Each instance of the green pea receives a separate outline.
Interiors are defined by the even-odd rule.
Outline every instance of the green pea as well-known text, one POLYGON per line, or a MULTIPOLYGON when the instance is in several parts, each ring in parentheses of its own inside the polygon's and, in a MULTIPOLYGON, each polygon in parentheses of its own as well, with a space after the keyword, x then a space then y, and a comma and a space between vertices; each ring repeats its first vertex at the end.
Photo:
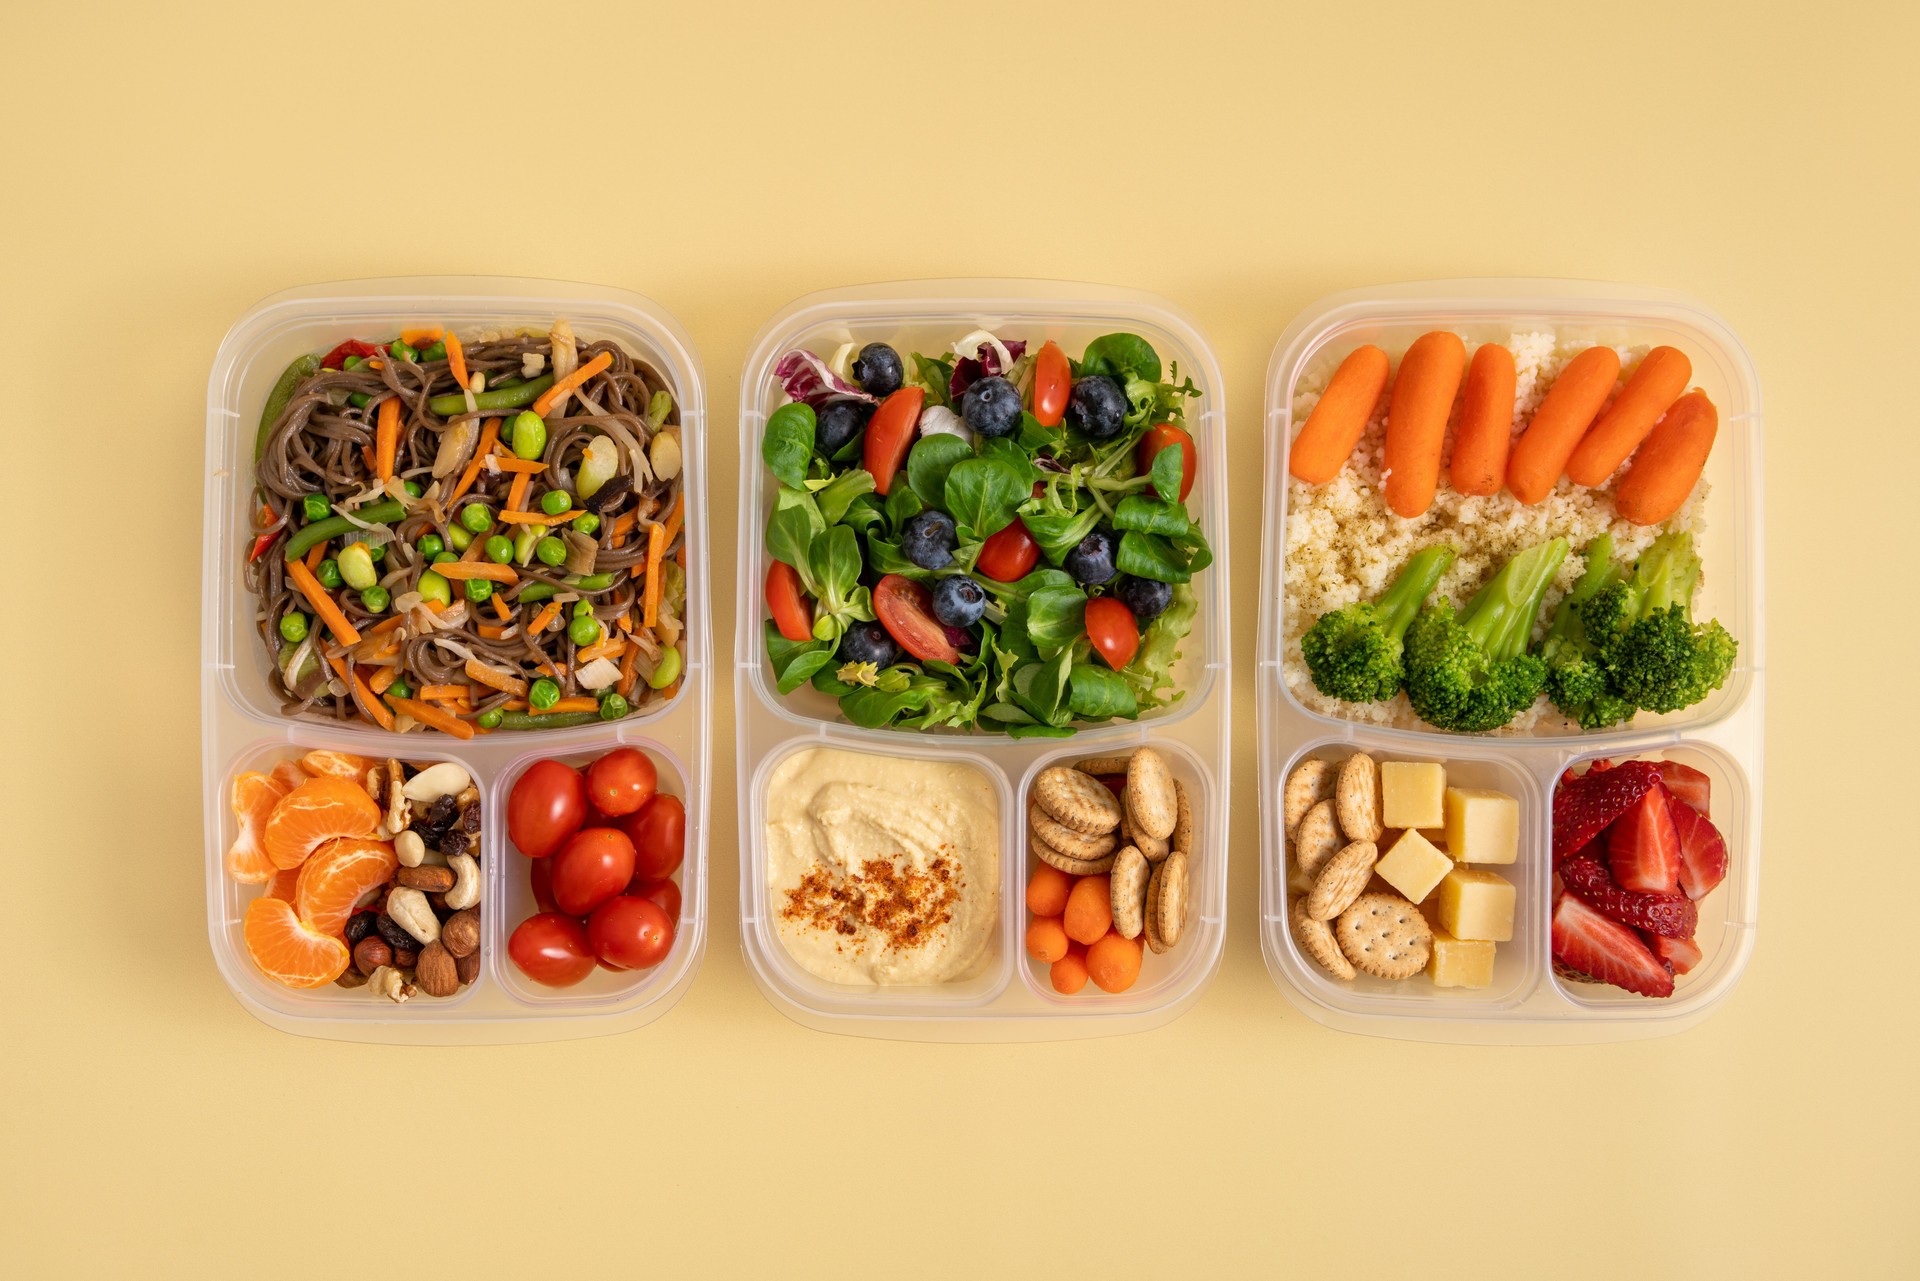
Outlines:
POLYGON ((360 393, 350 393, 348 398, 349 402, 353 407, 360 408, 365 408, 370 402, 371 398, 368 394, 360 393))
POLYGON ((534 710, 543 711, 550 709, 559 701, 560 693, 557 683, 550 679, 542 678, 535 681, 529 690, 528 699, 529 706, 534 710))
POLYGON ((601 639, 602 629, 598 621, 589 616, 573 618, 569 625, 568 633, 574 644, 583 647, 593 645, 601 639))
POLYGON ((346 371, 350 371, 365 363, 365 358, 356 355, 346 357, 342 365, 342 369, 346 371))
POLYGON ((388 354, 395 359, 411 362, 417 361, 419 354, 413 347, 402 341, 396 340, 388 347, 388 354))
POLYGON ((463 552, 469 547, 474 534, 458 522, 448 525, 446 537, 448 545, 456 552, 463 552))
POLYGON ((437 572, 427 571, 421 574, 416 588, 425 600, 439 601, 442 605, 451 605, 451 589, 449 581, 437 572))
POLYGON ((560 566, 567 556, 567 547, 559 538, 548 536, 540 539, 536 545, 535 552, 540 561, 550 566, 560 566))
POLYGON ((364 543, 355 541, 343 549, 337 558, 339 574, 347 585, 357 590, 363 590, 374 585, 378 578, 370 549, 364 543))
POLYGON ((326 519, 331 515, 331 505, 322 494, 307 494, 302 500, 302 509, 305 520, 310 523, 326 519))
POLYGON ((486 533, 491 527, 493 522, 490 511, 484 504, 475 502, 464 506, 460 514, 460 522, 465 528, 473 533, 486 533))
POLYGON ((383 587, 375 585, 360 591, 360 599, 362 606, 370 612, 376 614, 385 612, 390 603, 390 591, 383 587))
POLYGON ((504 536, 494 535, 485 540, 485 554, 497 564, 506 564, 512 561, 514 550, 512 540, 504 536))
POLYGON ((420 485, 416 482, 411 480, 403 481, 403 490, 411 497, 417 498, 423 496, 423 491, 420 485))
POLYGON ((336 590, 342 586, 343 581, 336 559, 328 558, 322 561, 316 572, 316 578, 325 589, 336 590))
POLYGON ((410 684, 403 678, 396 678, 388 687, 388 694, 401 698, 412 698, 413 690, 410 684))
POLYGON ((374 564, 378 565, 384 562, 386 555, 386 548, 385 543, 371 547, 370 555, 374 564))
POLYGON ((493 590, 493 584, 490 580, 479 578, 465 580, 465 596, 468 601, 476 603, 483 603, 491 597, 493 590))
POLYGON ((586 512, 572 521, 572 528, 579 533, 590 536, 596 533, 600 524, 600 518, 596 513, 586 512))
POLYGON ((618 693, 609 691, 602 699, 599 706, 599 715, 602 720, 616 720, 628 714, 630 707, 628 700, 618 693))
POLYGON ((552 490, 543 495, 540 501, 541 510, 549 515, 557 516, 571 509, 571 501, 569 496, 566 492, 559 490, 552 490))
POLYGON ((445 550, 445 544, 441 537, 436 534, 430 533, 425 535, 417 542, 416 547, 422 557, 430 561, 436 556, 445 550))
POLYGON ((282 616, 279 622, 279 631, 284 639, 296 644, 306 639, 309 633, 309 622, 305 615, 297 611, 293 611, 282 616))
POLYGON ((480 727, 490 730, 498 728, 504 718, 504 709, 496 707, 480 715, 477 719, 477 723, 480 727))
POLYGON ((594 605, 592 601, 584 599, 574 602, 571 612, 573 618, 591 617, 594 611, 594 605))
POLYGON ((682 660, 680 652, 677 647, 664 650, 654 671, 648 678, 649 687, 657 690, 665 689, 681 676, 682 660))
POLYGON ((435 554, 431 559, 429 563, 436 564, 458 561, 460 558, 451 551, 443 551, 435 554))
POLYGON ((438 340, 419 353, 419 359, 424 362, 447 359, 447 350, 444 340, 438 340))
POLYGON ((513 421, 512 438, 511 442, 514 453, 522 459, 537 460, 542 456, 546 445, 547 431, 542 417, 530 410, 520 412, 513 421))

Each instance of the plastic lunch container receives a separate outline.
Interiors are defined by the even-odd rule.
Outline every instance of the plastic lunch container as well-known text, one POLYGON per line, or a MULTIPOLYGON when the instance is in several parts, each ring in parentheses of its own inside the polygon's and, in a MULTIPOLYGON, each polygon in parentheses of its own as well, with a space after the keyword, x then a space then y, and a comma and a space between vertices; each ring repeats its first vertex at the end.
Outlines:
POLYGON ((352 1041, 421 1044, 525 1042, 591 1036, 634 1029, 664 1014, 683 995, 700 963, 706 940, 706 849, 711 706, 709 609, 706 573, 704 393, 698 355, 678 324, 657 304, 629 292, 600 286, 494 277, 433 277, 343 282, 292 289, 265 299, 238 320, 219 348, 209 380, 202 597, 202 698, 208 931, 216 965, 245 1008, 276 1028, 305 1035, 352 1041), (412 324, 437 323, 460 329, 546 325, 565 316, 583 339, 609 338, 666 376, 677 397, 683 440, 690 568, 684 675, 679 693, 666 706, 614 722, 553 731, 501 731, 465 742, 440 734, 407 734, 281 714, 254 625, 254 604, 239 573, 252 493, 252 450, 262 405, 283 368, 300 353, 325 351, 348 337, 378 336, 412 324), (248 957, 240 929, 246 906, 261 888, 234 883, 224 870, 224 854, 236 834, 227 792, 232 775, 316 748, 423 761, 456 760, 468 769, 483 793, 483 968, 475 982, 453 997, 393 1004, 357 988, 288 989, 264 977, 248 957), (505 834, 505 808, 512 782, 534 761, 555 755, 576 766, 621 743, 646 750, 659 766, 661 790, 682 796, 688 812, 682 917, 672 952, 654 969, 621 973, 599 970, 576 987, 555 990, 530 983, 508 962, 505 943, 514 925, 534 911, 525 858, 512 850, 505 834))
POLYGON ((1261 944, 1273 980, 1300 1010, 1318 1022, 1347 1031, 1414 1040, 1499 1044, 1592 1042, 1658 1036, 1692 1027, 1716 1010, 1739 980, 1754 948, 1758 900, 1765 653, 1760 390, 1751 358, 1737 336, 1716 316, 1682 296, 1609 284, 1541 280, 1458 280, 1374 287, 1325 298, 1297 318, 1277 343, 1266 380, 1267 486, 1257 684, 1261 793, 1261 944), (1594 344, 1671 344, 1690 356, 1694 380, 1720 409, 1722 424, 1706 470, 1705 532, 1695 543, 1706 565, 1695 616, 1720 618, 1740 642, 1739 664, 1722 689, 1694 708, 1608 732, 1488 737, 1367 726, 1309 711, 1283 679, 1286 526, 1290 489, 1284 463, 1295 426, 1292 404, 1303 375, 1323 379, 1357 345, 1372 342, 1396 356, 1420 333, 1446 327, 1473 339, 1497 341, 1529 326, 1594 344), (1451 782, 1506 790, 1521 802, 1519 861, 1499 870, 1517 885, 1514 941, 1499 946, 1493 985, 1477 990, 1436 988, 1421 978, 1397 984, 1361 976, 1349 984, 1334 980, 1300 952, 1289 929, 1280 793, 1286 775, 1306 755, 1341 756, 1359 748, 1381 759, 1445 761, 1451 782), (1712 781, 1712 818, 1729 843, 1730 871, 1724 883, 1700 903, 1701 962, 1665 1000, 1647 999, 1610 987, 1562 982, 1552 971, 1549 944, 1550 804, 1555 781, 1566 767, 1600 757, 1674 758, 1704 771, 1712 781))
POLYGON ((755 979, 770 1001, 795 1021, 815 1029, 877 1037, 945 1041, 1004 1041, 1076 1038, 1143 1030, 1169 1022, 1191 1006, 1219 966, 1225 929, 1230 679, 1222 379, 1213 351, 1191 321, 1156 296, 1115 288, 1041 281, 965 280, 906 282, 840 289, 802 297, 772 318, 757 337, 742 373, 738 608, 735 647, 743 950, 755 979), (1137 332, 1202 389, 1187 419, 1199 447, 1199 475, 1188 505, 1215 551, 1215 563, 1195 581, 1201 607, 1174 676, 1188 692, 1177 704, 1138 721, 1084 729, 1068 740, 1014 740, 998 733, 863 730, 841 720, 835 701, 807 687, 779 696, 764 662, 762 586, 769 566, 763 535, 774 488, 759 451, 763 425, 782 397, 771 371, 782 353, 799 346, 830 355, 843 342, 887 341, 901 350, 942 351, 976 327, 1036 344, 1053 338, 1072 353, 1101 333, 1137 332), (764 837, 767 781, 782 760, 806 747, 834 747, 877 754, 965 762, 986 774, 999 798, 1002 918, 984 970, 971 979, 936 986, 870 987, 825 983, 792 963, 768 916, 764 837), (1049 765, 1146 744, 1160 750, 1191 795, 1198 830, 1188 937, 1166 956, 1148 955, 1138 984, 1123 994, 1053 992, 1045 966, 1026 957, 1024 888, 1029 868, 1023 802, 1033 776, 1049 765))

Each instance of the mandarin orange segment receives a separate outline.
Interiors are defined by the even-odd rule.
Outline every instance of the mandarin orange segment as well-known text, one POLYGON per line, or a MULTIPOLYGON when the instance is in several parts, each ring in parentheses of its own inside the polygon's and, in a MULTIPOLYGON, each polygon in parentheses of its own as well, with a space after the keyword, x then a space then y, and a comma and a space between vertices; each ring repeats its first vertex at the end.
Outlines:
POLYGON ((265 826, 263 845, 270 860, 279 868, 297 867, 320 845, 333 838, 369 836, 379 824, 381 811, 362 787, 341 779, 325 777, 312 779, 295 788, 275 806, 265 826))
POLYGON ((267 881, 276 868, 266 853, 263 841, 264 828, 274 808, 290 789, 271 776, 257 772, 243 772, 233 778, 230 793, 230 805, 237 824, 237 835, 226 856, 226 867, 232 877, 241 883, 255 884, 267 881))
POLYGON ((352 912, 362 896, 391 879, 399 865, 391 843, 363 838, 338 838, 323 845, 300 866, 294 900, 296 913, 310 928, 332 935, 341 935, 352 912))
POLYGON ((373 763, 370 759, 349 753, 323 749, 318 749, 307 753, 299 762, 306 772, 316 777, 333 777, 355 782, 363 782, 373 763))
POLYGON ((295 899, 300 867, 283 869, 273 869, 271 878, 264 887, 263 892, 266 896, 292 903, 295 899))
POLYGON ((290 791, 309 780, 310 775, 299 763, 292 760, 282 760, 273 767, 271 777, 279 784, 283 791, 290 791))
POLYGON ((299 920, 292 905, 279 898, 261 897, 250 901, 242 928, 248 952, 257 967, 270 979, 292 988, 315 988, 331 983, 344 972, 352 956, 344 941, 311 929, 299 920))

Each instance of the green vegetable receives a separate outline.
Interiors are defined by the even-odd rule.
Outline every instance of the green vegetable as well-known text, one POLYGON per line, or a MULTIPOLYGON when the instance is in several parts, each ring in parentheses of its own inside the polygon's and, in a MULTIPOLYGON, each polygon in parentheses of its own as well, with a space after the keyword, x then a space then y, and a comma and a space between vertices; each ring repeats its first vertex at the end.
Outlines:
POLYGON ((443 563, 457 561, 461 559, 450 550, 437 553, 430 559, 430 563, 437 565, 443 563))
POLYGON ((1580 608, 1588 639, 1597 647, 1614 694, 1641 709, 1659 713, 1673 712, 1694 705, 1724 684, 1737 659, 1738 643, 1717 620, 1698 625, 1692 621, 1692 600, 1702 568, 1688 533, 1663 534, 1637 559, 1631 580, 1611 582, 1580 608))
POLYGON ((907 459, 907 479, 910 487, 926 506, 944 509, 949 474, 957 463, 974 456, 974 449, 968 442, 955 435, 937 433, 923 437, 913 445, 907 459))
POLYGON ((585 535, 592 536, 598 531, 600 524, 600 518, 597 514, 590 512, 585 512, 571 521, 571 526, 575 531, 585 535))
POLYGON ((1184 508, 1181 504, 1135 494, 1124 497, 1116 507, 1113 524, 1117 530, 1146 532, 1173 538, 1184 537, 1192 527, 1184 508))
POLYGON ((1559 537, 1523 551, 1505 564, 1459 613, 1445 598, 1424 607, 1408 628, 1404 640, 1405 690, 1416 714, 1437 728, 1459 732, 1482 732, 1503 726, 1531 705, 1545 689, 1547 664, 1527 650, 1542 601, 1568 551, 1567 540, 1559 537))
POLYGON ((651 430, 656 431, 664 424, 672 411, 673 403, 671 394, 664 389, 655 392, 650 399, 647 414, 648 423, 651 430))
POLYGON ((533 683, 529 690, 528 701, 531 708, 538 711, 544 711, 554 706, 561 696, 557 683, 550 679, 540 678, 533 683))
POLYGON ((513 421, 511 445, 515 454, 522 459, 539 460, 544 452, 547 439, 547 431, 544 421, 537 413, 527 410, 518 414, 513 421))
POLYGON ((418 581, 416 588, 425 600, 437 601, 444 605, 451 605, 451 587, 448 579, 436 572, 430 570, 422 573, 418 581))
POLYGON ((499 564, 507 564, 513 560, 514 548, 512 540, 502 535, 492 535, 485 540, 485 554, 492 561, 499 564))
POLYGON ((926 404, 949 406, 949 390, 954 366, 951 358, 929 357, 915 352, 912 356, 912 367, 907 378, 908 384, 923 388, 926 404))
POLYGON ((678 678, 682 669, 682 657, 678 647, 669 647, 662 652, 659 662, 654 671, 648 678, 648 685, 655 690, 662 690, 673 684, 678 678))
POLYGON ((514 563, 521 565, 527 565, 532 558, 538 543, 546 534, 548 528, 543 524, 522 524, 515 528, 512 544, 512 555, 514 563))
POLYGON ((386 556, 386 546, 384 544, 370 546, 370 555, 372 560, 375 565, 380 565, 384 563, 386 556))
POLYGON ((339 589, 343 584, 337 561, 332 558, 327 558, 322 561, 316 572, 316 579, 325 588, 331 591, 339 589))
POLYGON ((460 524, 474 534, 486 533, 492 526, 492 514, 483 503, 473 502, 463 506, 460 515, 460 524))
POLYGON ((403 481, 403 491, 411 497, 416 498, 423 496, 424 491, 417 482, 411 480, 403 481))
POLYGON ((448 524, 446 537, 449 547, 456 552, 463 552, 470 546, 474 533, 457 522, 448 524))
POLYGON ((412 347, 403 341, 396 339, 389 346, 387 351, 392 358, 409 362, 417 362, 419 353, 412 347))
POLYGON ((540 508, 546 515, 557 516, 571 509, 572 504, 570 496, 563 490, 550 490, 540 499, 540 508))
POLYGON ((503 708, 495 707, 481 714, 477 719, 477 723, 481 728, 490 729, 500 728, 505 714, 503 708))
POLYGON ((308 354, 297 358, 285 368, 270 391, 263 408, 256 436, 254 458, 257 463, 263 455, 273 427, 286 409, 299 385, 320 370, 321 356, 308 354))
POLYGON ((389 590, 376 584, 363 589, 359 593, 361 605, 371 613, 377 614, 385 612, 391 602, 389 590))
POLYGON ((559 729, 591 724, 600 719, 599 711, 585 711, 536 715, 521 712, 503 712, 499 725, 507 729, 522 730, 559 729))
POLYGON ((1016 471, 998 460, 978 457, 956 462, 947 474, 944 487, 945 510, 953 517, 961 543, 982 541, 1011 524, 1019 507, 1030 498, 1030 485, 1024 484, 1016 471))
POLYGON ((309 523, 327 519, 331 513, 331 505, 324 495, 316 493, 307 495, 301 500, 303 519, 309 523))
POLYGON ((628 714, 631 709, 628 700, 616 691, 608 690, 601 699, 597 715, 602 720, 608 721, 620 719, 628 714))
POLYGON ((1162 370, 1160 359, 1152 346, 1139 336, 1122 332, 1102 336, 1090 342, 1084 352, 1080 368, 1083 375, 1101 374, 1122 379, 1130 377, 1147 382, 1159 382, 1162 370))
POLYGON ((433 342, 428 348, 419 352, 419 358, 422 363, 447 359, 447 349, 444 339, 433 342))
POLYGON ((833 661, 835 645, 831 642, 816 640, 797 642, 787 640, 770 619, 763 626, 770 667, 778 691, 782 694, 792 693, 833 661))
POLYGON ((861 466, 849 470, 825 485, 814 494, 816 505, 826 524, 837 524, 841 522, 857 498, 873 492, 875 483, 872 475, 861 466))
POLYGON ((1139 715, 1138 702, 1133 689, 1119 673, 1105 667, 1082 663, 1074 665, 1070 672, 1068 706, 1075 717, 1090 720, 1102 720, 1112 718, 1133 719, 1139 715))
POLYGON ((568 634, 574 645, 582 647, 593 645, 601 639, 603 629, 597 619, 589 615, 570 619, 568 634))
MULTIPOLYGON (((289 540, 282 554, 289 560, 301 558, 315 545, 358 530, 358 526, 342 516, 333 516, 305 526, 289 540)), ((357 520, 367 523, 386 523, 401 519, 406 513, 405 506, 397 500, 386 500, 359 508, 353 513, 357 520)))
MULTIPOLYGON (((474 395, 477 410, 484 413, 518 409, 530 404, 554 383, 552 374, 544 374, 537 378, 510 386, 492 388, 474 395)), ((452 393, 433 397, 429 402, 429 409, 442 418, 467 413, 465 394, 452 393)))
POLYGON ((445 543, 438 534, 429 533, 422 536, 416 544, 416 549, 422 557, 430 561, 436 556, 445 550, 445 543))
POLYGON ((367 394, 357 393, 350 393, 348 399, 350 404, 357 408, 364 408, 371 403, 371 396, 367 394))
POLYGON ((594 611, 594 603, 589 600, 582 599, 574 602, 570 612, 571 617, 576 619, 593 616, 594 611))
POLYGON ((622 575, 622 572, 605 572, 583 576, 571 576, 565 580, 570 587, 583 592, 598 592, 611 588, 622 575))
POLYGON ((542 563, 551 566, 560 566, 568 555, 566 545, 558 537, 546 536, 539 539, 535 546, 535 554, 542 563))
POLYGON ((345 371, 350 371, 355 369, 365 363, 365 358, 355 355, 350 355, 345 358, 342 363, 342 369, 345 371))
POLYGON ((558 589, 552 584, 541 582, 534 582, 523 585, 515 599, 515 603, 536 603, 551 598, 558 589))
POLYGON ((411 698, 413 694, 413 687, 403 678, 396 678, 388 687, 387 693, 392 696, 402 698, 411 698))
POLYGON ((494 589, 493 583, 489 580, 481 578, 471 578, 465 580, 464 589, 465 596, 468 601, 476 603, 483 603, 491 597, 494 589))
POLYGON ((1604 532, 1589 543, 1584 552, 1587 566, 1582 576, 1557 606, 1544 639, 1536 651, 1547 666, 1547 693, 1558 709, 1585 729, 1601 729, 1628 719, 1637 711, 1633 705, 1613 691, 1598 648, 1589 640, 1582 615, 1585 604, 1621 578, 1612 560, 1612 537, 1604 532))
POLYGON ((1070 645, 1083 633, 1087 596, 1076 586, 1049 586, 1033 593, 1027 600, 1027 633, 1034 645, 1044 650, 1070 645))
POLYGON ((1300 641, 1304 659, 1317 689, 1328 696, 1359 704, 1392 698, 1401 688, 1403 639, 1410 624, 1456 555, 1450 546, 1427 547, 1411 558, 1385 593, 1374 603, 1356 603, 1321 615, 1300 641))
POLYGON ((816 414, 803 402, 792 402, 776 409, 768 418, 762 442, 762 458, 769 470, 782 485, 795 489, 802 488, 815 445, 816 414))
POLYGON ((337 559, 339 573, 346 584, 357 590, 363 590, 373 586, 378 578, 370 551, 364 543, 354 542, 343 549, 337 559))
POLYGON ((298 611, 292 611, 282 616, 279 622, 279 632, 285 640, 296 644, 306 639, 310 630, 308 618, 298 611))

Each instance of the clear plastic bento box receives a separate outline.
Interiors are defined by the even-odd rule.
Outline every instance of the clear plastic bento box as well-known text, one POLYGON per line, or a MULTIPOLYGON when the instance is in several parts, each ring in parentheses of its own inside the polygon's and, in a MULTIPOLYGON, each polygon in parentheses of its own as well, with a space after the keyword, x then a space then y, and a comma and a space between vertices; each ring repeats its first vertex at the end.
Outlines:
POLYGON ((342 282, 288 290, 263 300, 235 322, 216 355, 208 387, 202 610, 202 704, 208 932, 216 964, 241 1005, 275 1028, 305 1035, 353 1041, 423 1044, 494 1043, 563 1039, 631 1030, 660 1016, 685 994, 706 945, 706 861, 711 702, 711 647, 707 581, 705 403, 701 369, 693 345, 665 309, 636 294, 603 286, 494 277, 433 277, 342 282), (414 325, 442 325, 457 330, 545 326, 563 316, 583 340, 609 339, 665 377, 675 394, 683 438, 688 568, 684 677, 673 699, 616 721, 555 730, 497 731, 463 741, 438 733, 401 734, 315 716, 287 717, 270 689, 267 659, 255 634, 255 606, 241 577, 251 500, 254 436, 270 388, 295 356, 414 325), (314 749, 462 764, 482 792, 482 964, 478 978, 453 996, 394 1004, 359 988, 285 988, 262 975, 248 956, 240 928, 248 903, 266 887, 237 884, 225 872, 224 856, 237 831, 227 796, 231 777, 314 749), (544 988, 526 981, 507 960, 506 939, 517 922, 534 911, 526 859, 512 849, 505 832, 506 801, 513 781, 536 760, 555 756, 577 765, 618 744, 643 748, 660 768, 660 791, 683 797, 688 819, 681 922, 670 954, 651 970, 601 971, 571 989, 544 988))
POLYGON ((1269 366, 1265 398, 1267 479, 1257 680, 1261 821, 1261 944, 1275 983, 1304 1014, 1330 1027, 1388 1037, 1472 1043, 1567 1043, 1663 1035, 1695 1025, 1719 1007, 1739 980, 1754 947, 1758 902, 1765 659, 1760 388, 1751 359, 1737 336, 1711 312, 1674 294, 1606 284, 1525 280, 1463 280, 1380 286, 1334 295, 1305 310, 1279 339, 1269 366), (1303 384, 1319 382, 1358 345, 1372 342, 1397 359, 1414 338, 1433 329, 1450 329, 1471 341, 1506 341, 1515 331, 1544 331, 1581 344, 1675 346, 1690 357, 1692 380, 1719 407, 1721 424, 1706 469, 1705 527, 1695 543, 1706 568, 1694 605, 1695 618, 1719 618, 1740 642, 1737 664, 1723 687, 1692 708, 1596 733, 1543 725, 1536 732, 1487 737, 1362 723, 1307 706, 1287 678, 1288 446, 1296 431, 1295 399, 1303 384), (1505 791, 1520 801, 1519 861, 1503 871, 1518 888, 1513 941, 1499 945, 1492 984, 1483 988, 1440 988, 1425 980, 1334 979, 1304 954, 1293 938, 1288 911, 1288 852, 1281 811, 1281 786, 1306 756, 1340 757, 1359 749, 1381 760, 1446 762, 1449 781, 1505 791), (1702 771, 1711 782, 1712 819, 1726 839, 1731 864, 1725 882, 1699 902, 1700 963, 1678 979, 1672 997, 1652 1000, 1606 986, 1571 981, 1554 971, 1549 943, 1551 798, 1562 772, 1600 758, 1674 760, 1702 771))
POLYGON ((1143 1030, 1169 1022, 1191 1006, 1219 966, 1225 931, 1230 676, 1223 383, 1216 357, 1194 325, 1163 300, 1128 290, 1042 281, 968 280, 890 283, 804 296, 773 317, 756 338, 742 373, 739 565, 735 646, 742 946, 755 980, 776 1008, 811 1028, 876 1037, 957 1041, 1064 1039, 1143 1030), (1200 610, 1174 673, 1186 696, 1138 721, 1086 727, 1070 739, 1014 739, 992 732, 871 730, 846 722, 833 700, 807 687, 782 697, 769 676, 761 629, 769 559, 763 534, 774 487, 759 452, 763 426, 783 397, 772 371, 781 354, 798 346, 828 353, 844 343, 889 342, 901 350, 938 351, 975 328, 1038 344, 1052 338, 1072 352, 1104 332, 1129 331, 1142 336, 1202 389, 1187 415, 1199 452, 1198 479, 1187 506, 1215 551, 1215 562, 1196 582, 1200 610), (765 846, 768 781, 780 762, 808 746, 967 764, 986 776, 996 800, 1000 845, 1000 919, 983 968, 965 981, 911 988, 825 983, 792 961, 770 918, 765 846), (1033 778, 1045 767, 1145 744, 1158 748, 1190 795, 1196 826, 1189 934, 1172 953, 1147 956, 1139 981, 1125 993, 1061 996, 1051 989, 1046 967, 1025 955, 1023 892, 1030 864, 1023 804, 1033 778))

